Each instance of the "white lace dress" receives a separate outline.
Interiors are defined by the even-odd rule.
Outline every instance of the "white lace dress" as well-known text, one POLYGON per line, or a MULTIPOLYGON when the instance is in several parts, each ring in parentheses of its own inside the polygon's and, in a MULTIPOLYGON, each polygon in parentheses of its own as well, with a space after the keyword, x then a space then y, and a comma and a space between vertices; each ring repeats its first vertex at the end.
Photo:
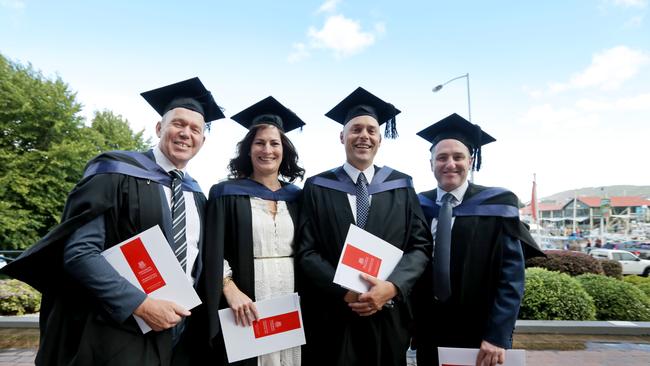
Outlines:
MULTIPOLYGON (((292 245, 294 237, 294 226, 285 202, 277 201, 277 213, 274 217, 268 206, 268 202, 262 199, 251 197, 251 201, 253 237, 254 266, 255 286, 255 296, 257 301, 292 293, 295 291, 294 282, 294 270, 292 245)), ((300 346, 258 357, 258 366, 297 366, 301 365, 300 346)))

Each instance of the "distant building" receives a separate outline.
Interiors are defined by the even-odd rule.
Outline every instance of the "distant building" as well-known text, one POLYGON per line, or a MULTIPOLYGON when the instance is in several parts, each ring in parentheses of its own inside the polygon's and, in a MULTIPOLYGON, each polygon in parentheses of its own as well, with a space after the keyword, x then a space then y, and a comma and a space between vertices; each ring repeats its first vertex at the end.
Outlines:
MULTIPOLYGON (((571 199, 565 203, 558 203, 548 202, 538 203, 538 209, 539 217, 542 221, 551 222, 555 222, 557 226, 562 226, 574 220, 584 226, 588 223, 588 228, 594 228, 594 223, 599 223, 601 218, 605 218, 609 224, 610 218, 619 221, 625 221, 629 223, 630 220, 641 222, 650 222, 650 210, 647 209, 650 205, 650 200, 639 196, 617 196, 606 198, 595 196, 580 196, 575 199, 571 199)), ((532 216, 531 205, 529 204, 520 210, 520 215, 528 220, 532 216)))

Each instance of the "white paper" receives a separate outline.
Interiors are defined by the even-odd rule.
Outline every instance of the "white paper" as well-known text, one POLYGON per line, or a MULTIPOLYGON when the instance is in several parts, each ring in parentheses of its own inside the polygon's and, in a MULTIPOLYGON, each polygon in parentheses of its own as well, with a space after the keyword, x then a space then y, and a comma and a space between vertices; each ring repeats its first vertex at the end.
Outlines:
POLYGON ((299 315, 300 327, 295 329, 258 338, 255 337, 253 326, 243 326, 235 324, 235 318, 232 309, 228 308, 219 310, 219 316, 227 354, 229 363, 302 345, 306 343, 305 338, 299 297, 296 293, 256 302, 255 303, 256 308, 261 319, 288 313, 298 311, 299 315))
MULTIPOLYGON (((102 254, 118 273, 136 287, 142 290, 142 287, 133 272, 120 248, 125 244, 129 243, 136 238, 140 239, 166 284, 147 295, 153 298, 172 301, 188 310, 198 306, 201 302, 189 279, 183 271, 169 244, 158 225, 153 227, 102 252, 102 254)), ((143 333, 148 333, 151 329, 144 320, 134 314, 134 317, 143 333)))
MULTIPOLYGON (((439 366, 445 365, 462 366, 475 366, 479 350, 478 349, 462 348, 456 348, 438 347, 439 362, 439 366)), ((502 366, 526 366, 526 359, 525 350, 514 350, 510 349, 506 350, 505 361, 502 366)))
POLYGON ((350 290, 360 293, 367 292, 370 288, 369 283, 360 277, 363 272, 342 263, 343 257, 350 245, 381 259, 381 264, 376 278, 386 280, 393 271, 402 257, 403 251, 393 245, 374 235, 352 224, 351 223, 338 263, 333 281, 334 282, 350 290))

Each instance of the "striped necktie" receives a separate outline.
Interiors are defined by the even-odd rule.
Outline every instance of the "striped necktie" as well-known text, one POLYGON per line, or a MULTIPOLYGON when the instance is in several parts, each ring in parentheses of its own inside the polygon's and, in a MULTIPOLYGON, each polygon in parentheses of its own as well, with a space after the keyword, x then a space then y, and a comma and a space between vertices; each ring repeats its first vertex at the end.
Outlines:
POLYGON ((356 199, 357 221, 357 227, 364 228, 367 221, 368 216, 369 212, 369 198, 366 178, 363 172, 361 172, 358 177, 356 185, 356 199))
POLYGON ((173 249, 176 257, 184 271, 186 271, 187 253, 186 226, 186 221, 185 202, 182 187, 182 181, 185 174, 179 170, 171 170, 170 174, 172 178, 172 203, 171 207, 172 215, 172 219, 173 249))
POLYGON ((452 220, 452 206, 451 202, 453 197, 451 193, 446 193, 442 199, 442 205, 440 210, 437 224, 433 262, 434 276, 434 294, 437 300, 444 302, 451 296, 450 270, 450 256, 452 220))

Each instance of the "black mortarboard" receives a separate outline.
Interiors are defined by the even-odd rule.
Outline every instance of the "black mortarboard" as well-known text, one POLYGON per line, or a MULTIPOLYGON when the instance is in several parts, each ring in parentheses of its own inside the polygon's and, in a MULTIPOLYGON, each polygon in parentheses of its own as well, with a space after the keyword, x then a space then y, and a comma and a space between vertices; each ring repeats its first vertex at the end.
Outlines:
POLYGON ((473 169, 479 171, 481 163, 481 146, 497 140, 485 132, 478 125, 473 124, 457 114, 454 113, 450 115, 417 133, 417 135, 430 142, 434 146, 440 141, 446 139, 455 139, 466 145, 474 158, 473 169))
POLYGON ((286 133, 306 125, 294 112, 287 108, 271 96, 269 96, 231 117, 235 121, 247 129, 259 124, 270 124, 275 126, 286 133))
POLYGON ((397 134, 395 116, 402 112, 391 104, 384 101, 359 86, 358 88, 328 112, 324 115, 343 125, 344 125, 353 118, 364 115, 371 116, 377 120, 380 126, 386 122, 385 137, 390 138, 397 138, 397 134))
POLYGON ((211 94, 204 86, 197 76, 190 79, 148 91, 141 93, 142 97, 162 116, 170 110, 180 107, 202 114, 206 123, 225 117, 211 94))

